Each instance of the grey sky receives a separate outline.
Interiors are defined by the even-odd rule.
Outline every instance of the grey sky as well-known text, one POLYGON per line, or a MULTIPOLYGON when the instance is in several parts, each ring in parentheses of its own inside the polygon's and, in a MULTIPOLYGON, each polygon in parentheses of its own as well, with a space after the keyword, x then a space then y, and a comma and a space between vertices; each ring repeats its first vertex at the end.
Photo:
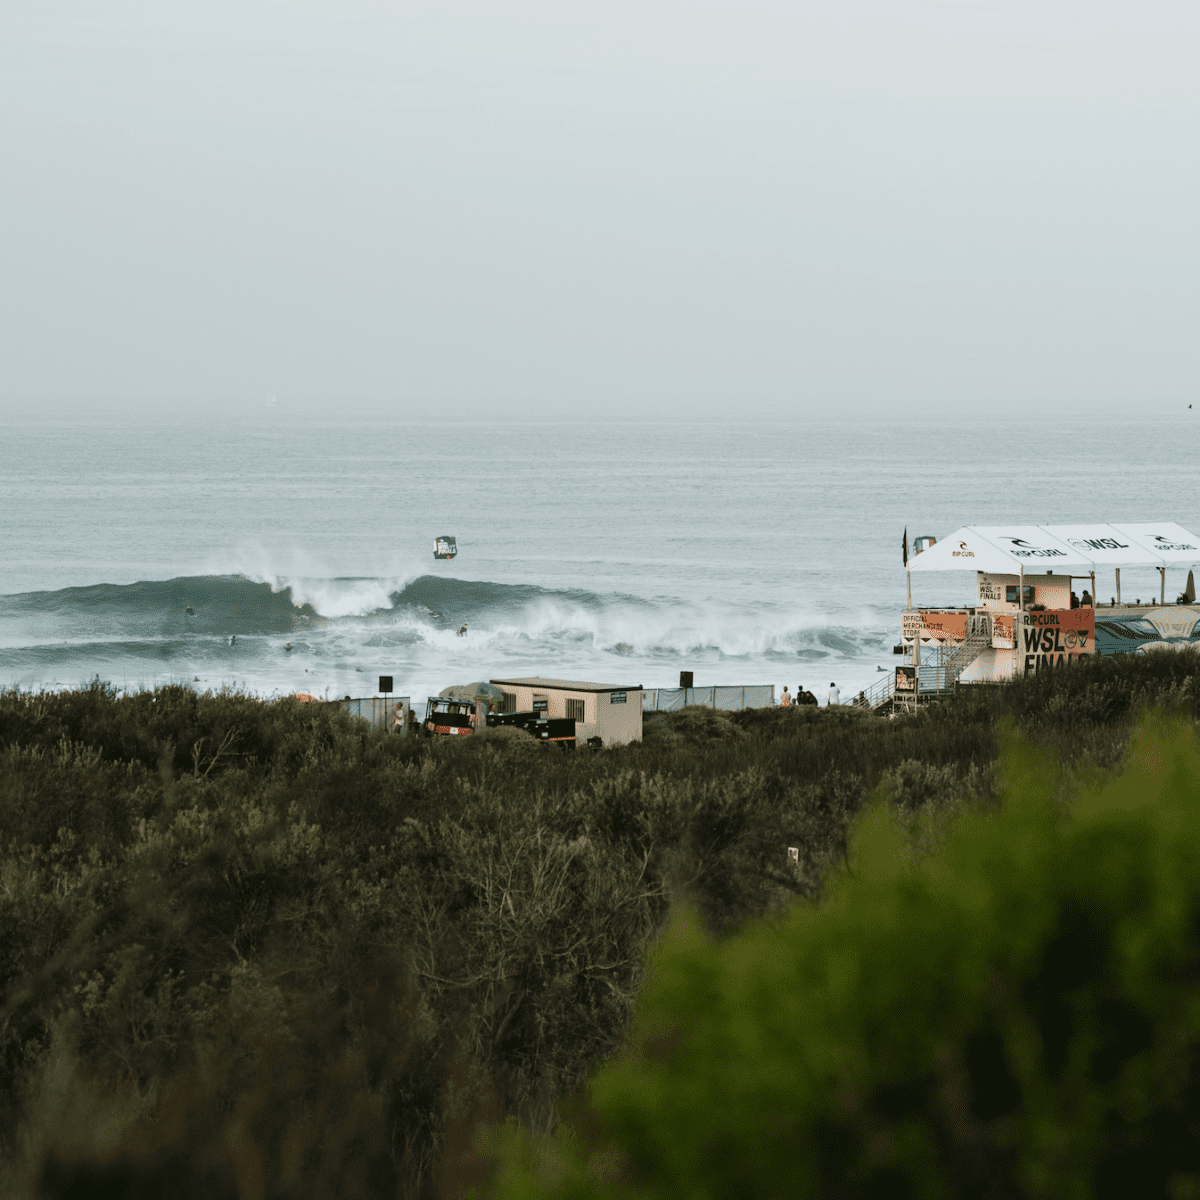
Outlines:
POLYGON ((210 405, 225 412, 260 410, 273 385, 284 409, 421 417, 428 399, 452 400, 463 415, 487 416, 498 401, 536 402, 552 413, 734 417, 753 411, 777 417, 965 399, 998 412, 1032 403, 1173 408, 1200 397, 1200 5, 1158 0, 728 0, 201 0, 5 0, 0 17, 0 403, 9 413, 210 405))

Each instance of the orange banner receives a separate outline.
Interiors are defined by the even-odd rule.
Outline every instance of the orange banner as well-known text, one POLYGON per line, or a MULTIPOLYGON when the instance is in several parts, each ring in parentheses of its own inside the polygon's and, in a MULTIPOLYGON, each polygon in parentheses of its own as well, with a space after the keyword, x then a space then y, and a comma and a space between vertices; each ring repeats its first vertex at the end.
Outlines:
POLYGON ((966 638, 968 617, 966 613, 958 612, 922 612, 903 612, 902 617, 902 639, 910 642, 918 635, 923 641, 932 640, 957 642, 966 638))
POLYGON ((1064 665, 1074 658, 1095 653, 1095 614, 1091 607, 1077 609, 1030 611, 1024 612, 1021 647, 1024 652, 1024 673, 1028 674, 1054 666, 1064 665))

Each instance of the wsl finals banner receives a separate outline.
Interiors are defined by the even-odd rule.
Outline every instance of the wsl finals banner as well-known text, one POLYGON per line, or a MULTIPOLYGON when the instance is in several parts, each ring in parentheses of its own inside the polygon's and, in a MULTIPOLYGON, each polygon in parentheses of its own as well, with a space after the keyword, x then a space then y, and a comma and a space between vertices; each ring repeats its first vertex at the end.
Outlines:
POLYGON ((1024 673, 1028 674, 1051 667, 1063 665, 1075 658, 1095 654, 1095 627, 1094 610, 1089 607, 1069 610, 1029 611, 1023 614, 1022 643, 1024 654, 1024 673))

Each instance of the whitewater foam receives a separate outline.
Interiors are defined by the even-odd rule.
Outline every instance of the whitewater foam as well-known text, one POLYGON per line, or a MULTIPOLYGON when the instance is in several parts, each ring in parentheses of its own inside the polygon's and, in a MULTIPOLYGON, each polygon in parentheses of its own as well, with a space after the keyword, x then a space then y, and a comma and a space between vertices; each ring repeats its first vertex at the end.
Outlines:
POLYGON ((290 593, 293 605, 299 609, 308 604, 320 616, 332 619, 367 615, 392 608, 392 596, 403 589, 407 581, 403 577, 386 579, 326 579, 290 576, 262 575, 250 577, 257 582, 267 583, 275 593, 290 593))

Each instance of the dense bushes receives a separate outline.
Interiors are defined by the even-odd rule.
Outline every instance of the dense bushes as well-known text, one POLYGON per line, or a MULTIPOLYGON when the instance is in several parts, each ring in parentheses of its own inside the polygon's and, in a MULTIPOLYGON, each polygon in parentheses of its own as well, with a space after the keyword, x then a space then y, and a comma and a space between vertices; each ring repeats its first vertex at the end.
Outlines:
POLYGON ((205 1195, 434 1196, 480 1174, 469 1148, 475 1123, 511 1117, 543 1136, 555 1126, 559 1103, 623 1045, 650 948, 675 902, 688 899, 706 931, 725 936, 802 898, 816 902, 848 852, 849 825, 878 786, 906 832, 909 858, 942 845, 953 813, 994 804, 997 721, 1005 715, 1079 771, 1119 756, 1136 710, 1152 702, 1196 712, 1192 655, 1165 655, 1155 660, 1089 664, 889 721, 854 710, 691 711, 647 719, 645 743, 605 753, 547 754, 512 736, 427 745, 374 735, 326 706, 170 689, 124 697, 98 683, 76 694, 0 694, 0 1192, 63 1197, 92 1180, 138 1177, 150 1192, 184 1162, 205 1195))
POLYGON ((1069 814, 1056 802, 1056 765, 1047 755, 1014 750, 1003 765, 1008 784, 998 813, 961 818, 936 856, 914 864, 892 807, 878 804, 862 821, 853 840, 853 867, 818 908, 793 907, 780 922, 759 924, 717 943, 686 910, 676 910, 640 999, 630 1047, 600 1070, 555 1141, 538 1149, 515 1144, 500 1192, 510 1196, 1064 1197, 1195 1196, 1200 1192, 1200 755, 1190 723, 1143 731, 1120 780, 1078 794, 1069 814))

